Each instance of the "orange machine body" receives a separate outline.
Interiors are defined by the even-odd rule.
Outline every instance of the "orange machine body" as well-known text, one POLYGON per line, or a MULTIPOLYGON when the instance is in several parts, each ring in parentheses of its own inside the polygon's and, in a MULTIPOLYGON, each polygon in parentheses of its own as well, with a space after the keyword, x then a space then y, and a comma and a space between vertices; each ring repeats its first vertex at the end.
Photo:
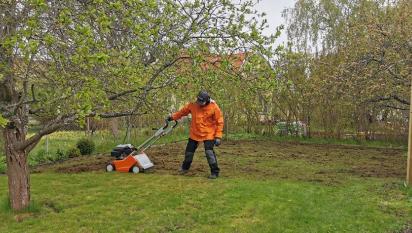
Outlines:
POLYGON ((129 172, 132 167, 138 164, 137 163, 137 162, 133 155, 131 155, 133 154, 129 155, 125 158, 121 160, 115 160, 112 162, 115 167, 116 170, 120 172, 129 172))
POLYGON ((143 172, 153 167, 154 165, 149 158, 144 152, 148 148, 161 137, 164 136, 172 131, 172 129, 176 127, 178 123, 175 120, 175 124, 169 128, 169 121, 166 121, 165 125, 157 130, 156 133, 136 148, 130 144, 125 144, 119 145, 111 152, 111 156, 117 157, 115 158, 117 159, 106 165, 106 171, 109 172, 115 171, 124 172, 131 172, 136 173, 143 172))

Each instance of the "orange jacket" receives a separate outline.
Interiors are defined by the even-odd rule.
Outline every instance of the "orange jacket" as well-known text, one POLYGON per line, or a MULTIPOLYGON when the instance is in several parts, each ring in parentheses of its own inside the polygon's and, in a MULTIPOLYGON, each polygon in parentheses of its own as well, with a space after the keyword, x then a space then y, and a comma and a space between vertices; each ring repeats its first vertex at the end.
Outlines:
POLYGON ((177 112, 172 115, 173 120, 178 120, 184 116, 186 116, 190 113, 192 115, 192 119, 190 129, 190 138, 196 141, 214 140, 216 138, 222 138, 224 122, 222 114, 220 109, 216 103, 212 100, 208 105, 202 107, 196 103, 190 103, 177 112))

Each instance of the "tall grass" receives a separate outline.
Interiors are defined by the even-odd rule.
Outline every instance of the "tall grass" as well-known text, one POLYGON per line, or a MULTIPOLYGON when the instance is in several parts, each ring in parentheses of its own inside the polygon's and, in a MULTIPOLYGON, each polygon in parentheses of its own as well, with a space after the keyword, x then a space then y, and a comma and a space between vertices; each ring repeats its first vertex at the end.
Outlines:
POLYGON ((32 213, 36 213, 40 212, 41 207, 40 206, 37 202, 33 201, 31 201, 29 206, 25 209, 21 210, 17 212, 12 210, 9 199, 10 198, 6 195, 0 199, 0 213, 8 214, 23 213, 27 212, 32 213))

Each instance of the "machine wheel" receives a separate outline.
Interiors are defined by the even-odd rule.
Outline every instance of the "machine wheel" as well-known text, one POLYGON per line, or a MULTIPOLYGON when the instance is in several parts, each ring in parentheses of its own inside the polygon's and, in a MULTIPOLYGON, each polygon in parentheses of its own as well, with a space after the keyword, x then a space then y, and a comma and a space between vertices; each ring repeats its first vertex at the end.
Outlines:
POLYGON ((134 166, 130 169, 131 172, 136 174, 139 173, 140 169, 138 168, 140 167, 134 166))
POLYGON ((109 172, 111 172, 115 170, 115 168, 112 164, 108 164, 106 167, 106 171, 109 172))

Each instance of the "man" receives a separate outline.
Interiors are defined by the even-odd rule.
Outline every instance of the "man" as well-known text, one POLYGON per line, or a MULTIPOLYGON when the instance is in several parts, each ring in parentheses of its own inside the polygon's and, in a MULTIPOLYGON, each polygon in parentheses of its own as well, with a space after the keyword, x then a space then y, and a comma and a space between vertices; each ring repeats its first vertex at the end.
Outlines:
POLYGON ((214 100, 212 100, 206 91, 200 91, 195 102, 188 104, 180 110, 167 118, 168 121, 177 120, 181 119, 183 116, 192 115, 192 119, 190 129, 190 136, 186 147, 184 160, 181 167, 180 173, 183 174, 187 173, 191 165, 194 154, 200 142, 204 143, 206 157, 212 174, 207 178, 212 179, 216 179, 219 175, 220 170, 218 166, 216 156, 213 148, 220 145, 222 136, 224 123, 222 114, 220 109, 214 100))

